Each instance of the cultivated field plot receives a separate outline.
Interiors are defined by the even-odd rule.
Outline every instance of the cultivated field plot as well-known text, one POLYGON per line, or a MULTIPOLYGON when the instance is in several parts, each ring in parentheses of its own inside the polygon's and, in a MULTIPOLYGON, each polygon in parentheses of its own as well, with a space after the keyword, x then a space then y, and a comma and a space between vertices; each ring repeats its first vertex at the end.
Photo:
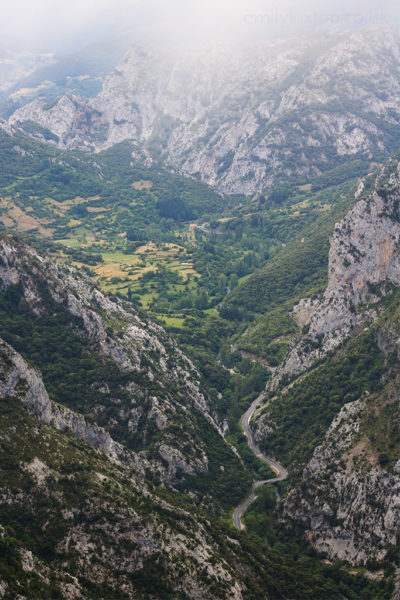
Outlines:
POLYGON ((94 268, 96 277, 101 287, 107 291, 127 297, 133 296, 147 309, 157 297, 158 299, 162 293, 171 292, 178 293, 180 289, 191 288, 194 284, 194 279, 201 276, 194 270, 192 260, 187 256, 185 248, 175 244, 163 244, 147 243, 139 247, 132 253, 120 251, 109 251, 98 248, 103 258, 103 263, 94 268))

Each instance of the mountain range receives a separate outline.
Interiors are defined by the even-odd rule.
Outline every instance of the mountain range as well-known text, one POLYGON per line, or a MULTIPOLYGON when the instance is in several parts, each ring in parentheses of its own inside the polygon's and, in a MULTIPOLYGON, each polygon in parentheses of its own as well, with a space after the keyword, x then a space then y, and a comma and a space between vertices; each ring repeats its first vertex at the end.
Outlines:
POLYGON ((87 600, 335 599, 400 600, 400 422, 399 418, 400 250, 400 168, 399 147, 400 39, 396 30, 375 28, 352 33, 245 44, 223 43, 194 46, 131 46, 124 55, 126 39, 116 43, 106 59, 104 43, 30 74, 29 94, 22 78, 6 96, 0 138, 0 598, 87 600), (243 531, 231 517, 252 490, 257 491, 242 516, 243 531), (256 406, 245 435, 239 423, 250 406, 256 406), (279 465, 286 476, 272 481, 279 465))
POLYGON ((132 161, 147 165, 160 160, 171 169, 206 182, 227 193, 252 195, 259 194, 278 183, 308 178, 353 158, 375 158, 398 148, 399 49, 400 41, 397 32, 387 29, 373 29, 351 34, 248 44, 214 44, 197 47, 183 46, 167 48, 133 46, 103 81, 102 91, 90 98, 66 94, 52 101, 36 99, 15 111, 8 121, 43 139, 41 128, 48 129, 55 137, 54 142, 63 148, 97 152, 124 140, 132 140, 132 161))

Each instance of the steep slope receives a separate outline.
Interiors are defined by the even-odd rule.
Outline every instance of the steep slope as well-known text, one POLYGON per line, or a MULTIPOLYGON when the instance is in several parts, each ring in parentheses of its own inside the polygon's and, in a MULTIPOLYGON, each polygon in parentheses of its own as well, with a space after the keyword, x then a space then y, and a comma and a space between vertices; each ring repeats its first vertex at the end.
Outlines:
POLYGON ((210 414, 207 400, 202 393, 197 370, 161 328, 136 312, 132 305, 108 298, 100 292, 89 278, 66 266, 57 265, 17 240, 3 235, 0 242, 1 334, 4 339, 41 369, 50 398, 81 415, 77 417, 60 409, 50 411, 45 400, 43 406, 38 399, 35 414, 52 423, 60 422, 75 431, 79 438, 101 449, 118 462, 131 462, 142 475, 145 471, 157 481, 182 482, 187 475, 209 477, 216 481, 220 478, 244 476, 243 469, 232 451, 225 443, 217 425, 210 414), (222 473, 218 463, 208 457, 207 443, 214 453, 217 447, 222 455, 217 460, 231 456, 232 462, 227 473, 222 473))
POLYGON ((315 547, 329 556, 360 563, 385 560, 389 570, 398 565, 397 541, 400 534, 398 505, 400 447, 398 409, 400 356, 398 350, 399 321, 400 207, 400 164, 393 158, 378 175, 374 191, 359 201, 343 220, 336 225, 329 257, 329 283, 321 301, 307 299, 296 308, 297 318, 301 316, 308 332, 293 343, 283 364, 267 387, 266 403, 257 416, 254 425, 260 445, 290 467, 294 485, 282 506, 282 519, 299 527, 315 547))
POLYGON ((117 468, 112 453, 116 446, 107 435, 103 435, 104 447, 99 444, 99 430, 63 408, 50 402, 39 374, 5 343, 0 348, 1 387, 1 469, 2 473, 0 514, 2 550, 10 552, 8 566, 1 553, 2 598, 12 598, 19 592, 30 597, 92 598, 99 597, 130 598, 167 597, 212 598, 216 592, 220 597, 241 598, 241 586, 236 581, 228 564, 215 564, 208 573, 207 562, 219 551, 201 523, 197 522, 189 512, 169 504, 149 491, 130 464, 125 453, 117 468), (90 445, 86 447, 73 437, 43 424, 49 422, 62 432, 68 428, 90 445), (89 447, 94 446, 106 453, 111 462, 89 447), (22 405, 40 420, 29 417, 22 405))
POLYGON ((259 193, 279 181, 310 176, 356 156, 371 157, 394 149, 398 141, 399 53, 399 37, 390 30, 373 29, 353 34, 287 42, 262 42, 246 45, 220 44, 201 47, 149 48, 133 47, 105 80, 102 91, 92 99, 64 95, 54 106, 46 106, 38 100, 19 109, 10 118, 10 123, 31 128, 31 121, 51 131, 62 147, 98 151, 126 139, 133 139, 137 145, 132 160, 147 163, 161 157, 170 167, 200 178, 225 192, 245 194, 259 193))
MULTIPOLYGON (((358 400, 347 402, 332 422, 323 443, 317 447, 303 472, 301 486, 292 491, 284 502, 283 514, 286 519, 301 526, 307 537, 317 549, 329 556, 360 563, 386 560, 390 564, 398 565, 398 546, 400 510, 399 501, 400 480, 399 415, 399 381, 397 368, 395 374, 391 368, 389 381, 381 393, 371 393, 367 390, 358 400)), ((386 368, 399 358, 396 345, 399 330, 396 326, 396 340, 386 337, 385 341, 392 345, 390 356, 386 356, 386 368)), ((396 321, 397 326, 399 316, 397 308, 396 321)))
POLYGON ((354 326, 371 316, 363 311, 357 311, 358 306, 376 302, 385 294, 386 287, 390 288, 390 284, 400 285, 400 224, 399 220, 400 184, 400 163, 394 159, 387 163, 376 179, 375 191, 358 202, 345 218, 336 225, 331 241, 329 256, 328 285, 321 302, 304 302, 295 308, 296 315, 308 328, 308 334, 290 350, 280 374, 292 375, 297 374, 312 364, 315 360, 340 344, 354 326))
MULTIPOLYGON (((182 495, 169 485, 193 471, 209 470, 210 491, 218 478, 214 463, 217 455, 217 471, 223 475, 230 502, 251 483, 242 479, 243 487, 229 474, 232 468, 240 473, 241 467, 218 433, 196 380, 196 370, 162 331, 128 305, 103 296, 91 282, 73 269, 56 265, 16 239, 2 235, 0 273, 3 290, 0 298, 1 332, 19 351, 0 339, 0 596, 6 600, 34 598, 76 600, 103 598, 124 600, 177 599, 274 599, 322 596, 334 600, 361 588, 369 600, 379 587, 345 573, 338 581, 334 568, 306 566, 294 557, 261 546, 254 539, 236 531, 199 506, 199 494, 182 495), (142 429, 133 430, 132 422, 140 411, 144 421, 142 429), (123 435, 133 433, 136 449, 123 435), (197 413, 203 416, 202 438, 196 433, 202 422, 197 413), (129 406, 130 420, 123 419, 129 406), (103 423, 103 412, 111 408, 103 423), (164 360, 168 360, 168 373, 164 368, 164 360)), ((387 589, 380 597, 388 599, 387 589)))

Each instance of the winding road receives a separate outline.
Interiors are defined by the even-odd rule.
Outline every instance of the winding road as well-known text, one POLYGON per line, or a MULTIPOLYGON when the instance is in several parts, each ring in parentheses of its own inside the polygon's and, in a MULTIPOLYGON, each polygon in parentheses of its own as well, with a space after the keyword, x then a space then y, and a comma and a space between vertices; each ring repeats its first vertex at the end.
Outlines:
POLYGON ((288 472, 275 460, 264 455, 257 445, 253 437, 250 426, 250 420, 263 396, 261 393, 253 402, 248 409, 243 415, 241 419, 241 423, 248 442, 249 447, 256 456, 263 461, 268 464, 273 471, 277 476, 276 478, 254 482, 250 494, 233 512, 233 523, 236 529, 243 530, 245 527, 242 522, 241 518, 244 512, 257 496, 256 493, 257 488, 265 484, 281 481, 288 477, 288 472))

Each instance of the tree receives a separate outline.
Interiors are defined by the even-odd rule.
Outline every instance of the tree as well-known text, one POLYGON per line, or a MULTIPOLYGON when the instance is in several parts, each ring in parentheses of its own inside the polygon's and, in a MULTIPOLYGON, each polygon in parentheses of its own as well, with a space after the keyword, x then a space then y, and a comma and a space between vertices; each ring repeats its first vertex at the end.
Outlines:
POLYGON ((222 273, 219 277, 218 280, 218 291, 220 295, 224 295, 226 292, 226 291, 228 284, 228 279, 226 275, 222 273))

